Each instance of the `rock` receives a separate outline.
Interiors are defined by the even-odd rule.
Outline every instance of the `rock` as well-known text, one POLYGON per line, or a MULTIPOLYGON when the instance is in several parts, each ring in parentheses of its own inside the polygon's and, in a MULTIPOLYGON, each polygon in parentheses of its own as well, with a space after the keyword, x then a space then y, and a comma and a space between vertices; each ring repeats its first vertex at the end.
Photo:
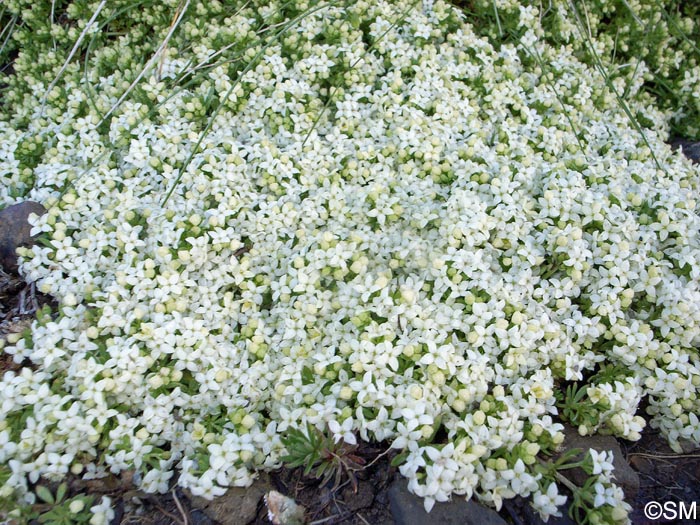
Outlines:
POLYGON ((213 521, 223 525, 246 525, 255 519, 258 511, 258 505, 262 503, 263 496, 273 488, 271 481, 267 473, 261 473, 258 478, 250 487, 244 488, 237 487, 229 488, 225 494, 211 501, 186 493, 193 508, 201 511, 213 521))
POLYGON ((27 220, 29 215, 33 213, 38 215, 42 215, 47 212, 44 207, 38 203, 30 201, 26 201, 21 203, 9 206, 0 211, 0 265, 5 272, 17 274, 17 260, 16 249, 21 246, 27 246, 32 244, 32 238, 30 232, 32 227, 27 220))
POLYGON ((650 458, 634 455, 629 459, 629 465, 633 468, 638 472, 648 475, 652 474, 654 470, 654 465, 650 458))
POLYGON ((190 518, 190 525, 216 525, 216 523, 203 512, 200 510, 193 510, 189 512, 190 518))
POLYGON ((429 514, 424 509, 423 500, 409 492, 407 486, 407 480, 400 478, 395 480, 389 489, 389 496, 391 511, 397 525, 432 525, 436 524, 447 525, 508 525, 494 510, 472 501, 467 501, 462 497, 455 497, 452 501, 441 503, 436 503, 429 514))
MULTIPOLYGON (((616 439, 612 436, 580 436, 576 429, 567 425, 565 429, 565 438, 562 452, 573 449, 584 449, 582 454, 592 448, 598 451, 612 451, 613 455, 614 477, 616 483, 623 489, 626 499, 633 501, 639 489, 640 483, 638 474, 628 463, 616 439)), ((581 487, 585 482, 588 476, 581 468, 562 470, 562 474, 581 487)))
POLYGON ((299 505, 291 498, 273 490, 269 492, 263 497, 268 510, 268 519, 275 525, 303 525, 306 523, 305 516, 305 508, 299 505))
POLYGON ((670 144, 674 149, 680 147, 685 155, 687 157, 695 163, 700 165, 700 141, 692 141, 684 139, 674 139, 670 144))

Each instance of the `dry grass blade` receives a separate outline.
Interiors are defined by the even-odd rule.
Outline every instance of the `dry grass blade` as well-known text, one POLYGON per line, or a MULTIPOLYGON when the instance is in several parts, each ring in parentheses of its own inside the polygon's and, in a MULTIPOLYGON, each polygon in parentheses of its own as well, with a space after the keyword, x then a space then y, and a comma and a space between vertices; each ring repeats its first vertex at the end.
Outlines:
POLYGON ((171 519, 175 524, 180 525, 190 525, 185 515, 184 517, 184 521, 167 510, 160 505, 158 499, 154 496, 149 494, 148 499, 153 505, 157 510, 165 516, 171 519))
POLYGON ((102 125, 113 112, 117 109, 143 77, 161 57, 169 41, 182 20, 190 4, 190 0, 185 0, 184 4, 181 3, 175 14, 168 33, 159 47, 127 89, 110 109, 102 118, 98 126, 102 125))
MULTIPOLYGON (((551 82, 546 74, 542 76, 550 86, 562 108, 562 110, 575 136, 580 150, 586 160, 588 160, 583 142, 582 142, 581 137, 569 113, 566 109, 565 103, 563 99, 560 95, 553 80, 551 82)), ((541 56, 535 46, 532 47, 533 50, 524 45, 525 50, 532 56, 533 56, 543 70, 544 70, 546 66, 541 56)))
POLYGON ((182 516, 184 525, 189 525, 189 521, 187 512, 185 510, 180 502, 175 489, 172 490, 172 495, 177 508, 181 515, 182 516))
POLYGON ((379 454, 370 462, 365 465, 364 465, 363 469, 368 469, 374 465, 374 464, 393 450, 396 450, 389 447, 383 452, 379 454))
POLYGON ((184 14, 188 6, 186 4, 184 8, 182 2, 176 10, 176 11, 171 22, 168 35, 162 44, 162 49, 157 50, 155 56, 160 55, 159 60, 159 64, 157 72, 157 79, 160 81, 162 74, 162 70, 164 62, 165 56, 165 52, 167 49, 167 44, 170 37, 181 20, 181 15, 185 15, 184 14))
MULTIPOLYGON (((56 0, 52 0, 51 3, 50 17, 51 25, 55 25, 55 16, 56 0)), ((55 38, 52 34, 52 36, 53 47, 55 51, 57 47, 55 38)))
POLYGON ((612 81, 606 71, 605 67, 592 42, 593 38, 587 9, 583 3, 584 14, 586 18, 586 24, 584 25, 579 12, 572 0, 568 0, 569 7, 574 16, 578 30, 584 42, 586 49, 590 52, 595 67, 602 77, 606 85, 616 98, 621 108, 628 118, 632 126, 640 135, 643 141, 647 147, 656 166, 659 171, 665 171, 661 165, 644 131, 638 121, 632 113, 628 105, 622 96, 615 87, 612 81), (587 35, 583 33, 587 31, 587 35))
POLYGON ((700 454, 661 454, 639 453, 629 453, 626 457, 641 457, 653 459, 700 459, 700 454))
POLYGON ((56 76, 47 88, 41 103, 41 111, 42 115, 48 95, 55 86, 62 75, 65 71, 72 59, 82 43, 85 37, 92 28, 92 27, 100 13, 106 4, 106 0, 102 0, 83 30, 56 76))
MULTIPOLYGON (((14 15, 8 24, 5 25, 0 33, 0 39, 2 39, 2 43, 0 46, 0 56, 3 55, 8 42, 12 35, 18 19, 18 15, 14 15)), ((0 15, 0 19, 4 14, 4 8, 0 15)))
MULTIPOLYGON (((187 71, 187 74, 190 75, 195 73, 201 69, 212 63, 214 59, 222 55, 231 48, 235 46, 238 42, 234 42, 222 47, 213 54, 206 59, 201 61, 196 65, 191 68, 187 71)), ((249 4, 251 0, 247 0, 238 10, 233 16, 234 17, 238 16, 249 4)))

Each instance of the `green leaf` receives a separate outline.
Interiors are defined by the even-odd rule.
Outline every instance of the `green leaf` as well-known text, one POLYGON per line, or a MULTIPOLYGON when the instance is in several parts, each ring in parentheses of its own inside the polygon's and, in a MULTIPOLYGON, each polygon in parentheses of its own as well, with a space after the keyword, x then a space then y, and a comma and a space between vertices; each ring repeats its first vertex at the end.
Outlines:
POLYGON ((49 489, 42 485, 38 485, 35 490, 37 496, 43 501, 49 504, 54 504, 55 502, 54 498, 49 489))
POLYGON ((406 451, 399 454, 392 459, 391 464, 392 467, 397 467, 404 463, 406 459, 407 459, 409 455, 409 451, 406 451))
POLYGON ((319 458, 318 452, 314 451, 309 457, 305 467, 304 472, 305 475, 309 475, 313 469, 315 464, 319 458))
POLYGON ((307 429, 308 439, 311 444, 315 447, 320 443, 320 438, 318 430, 314 426, 307 422, 307 429))
POLYGON ((324 463, 322 462, 317 468, 314 473, 315 477, 319 478, 323 476, 326 471, 330 466, 330 464, 328 463, 324 463))
POLYGON ((56 503, 60 503, 63 499, 67 491, 67 484, 64 482, 59 485, 59 486, 57 490, 56 497, 56 503))

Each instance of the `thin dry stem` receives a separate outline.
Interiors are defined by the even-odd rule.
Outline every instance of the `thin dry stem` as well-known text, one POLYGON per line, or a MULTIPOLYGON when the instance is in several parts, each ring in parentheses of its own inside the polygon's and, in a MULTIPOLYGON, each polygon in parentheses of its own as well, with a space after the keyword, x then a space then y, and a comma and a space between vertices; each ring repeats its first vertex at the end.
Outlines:
POLYGON ((363 470, 369 468, 373 465, 380 459, 389 453, 392 449, 391 447, 390 447, 376 457, 369 463, 363 467, 363 470))
POLYGON ((654 459, 700 459, 700 454, 661 454, 639 453, 631 453, 627 454, 627 458, 635 456, 638 457, 642 457, 654 459))
POLYGON ((160 59, 161 55, 166 48, 169 41, 182 20, 190 4, 190 0, 185 0, 184 7, 181 3, 176 12, 177 17, 171 25, 167 35, 154 54, 147 63, 136 78, 132 82, 128 88, 117 101, 103 117, 98 126, 104 123, 107 119, 121 104, 128 96, 133 89, 141 80, 148 70, 149 71, 156 61, 160 59))
POLYGON ((364 524, 369 525, 371 524, 362 516, 362 515, 358 513, 357 516, 364 524))
POLYGON ((181 515, 183 519, 184 525, 189 525, 188 515, 180 502, 175 489, 172 490, 172 495, 177 508, 181 515))
POLYGON ((73 57, 79 48, 86 35, 91 29, 99 14, 106 4, 106 0, 102 0, 86 25, 61 68, 46 90, 41 104, 41 110, 42 114, 49 94, 60 78, 65 71, 73 57))

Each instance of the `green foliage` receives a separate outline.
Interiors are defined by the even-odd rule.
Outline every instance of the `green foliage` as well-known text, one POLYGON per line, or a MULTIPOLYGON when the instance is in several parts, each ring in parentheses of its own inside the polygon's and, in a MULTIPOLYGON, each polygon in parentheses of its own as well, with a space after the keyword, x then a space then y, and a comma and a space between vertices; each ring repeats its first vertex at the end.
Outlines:
POLYGON ((587 397, 586 386, 581 386, 575 384, 567 387, 565 396, 558 395, 560 401, 556 404, 560 410, 560 415, 563 420, 580 427, 582 425, 588 428, 592 428, 598 424, 599 420, 599 413, 606 408, 599 404, 591 402, 587 397))
POLYGON ((597 499, 602 486, 601 481, 605 483, 605 476, 598 475, 593 473, 594 462, 590 452, 577 448, 568 450, 560 455, 556 459, 548 461, 541 460, 535 467, 535 472, 541 475, 540 486, 544 489, 549 483, 560 482, 567 488, 571 495, 568 506, 568 514, 578 525, 598 524, 603 523, 612 524, 625 523, 626 518, 620 510, 608 505, 600 505, 597 499), (582 484, 576 484, 562 474, 564 470, 579 469, 588 474, 582 484))
MULTIPOLYGON (((32 505, 18 506, 16 500, 0 498, 0 518, 12 518, 11 523, 23 524, 28 523, 39 523, 45 525, 76 525, 88 523, 92 516, 90 508, 93 503, 94 497, 80 494, 67 499, 68 486, 64 481, 56 489, 54 494, 46 485, 38 485, 33 489, 38 501, 32 505)), ((0 481, 6 480, 9 474, 8 468, 0 472, 0 481)))
POLYGON ((343 474, 347 474, 352 484, 356 486, 355 472, 362 469, 365 462, 364 459, 355 454, 357 446, 346 443, 342 439, 336 442, 332 436, 322 432, 308 422, 306 433, 299 429, 290 429, 282 441, 288 451, 287 455, 282 457, 282 461, 290 468, 303 467, 304 475, 313 477, 320 480, 323 485, 333 480, 335 488, 339 487, 343 474))

